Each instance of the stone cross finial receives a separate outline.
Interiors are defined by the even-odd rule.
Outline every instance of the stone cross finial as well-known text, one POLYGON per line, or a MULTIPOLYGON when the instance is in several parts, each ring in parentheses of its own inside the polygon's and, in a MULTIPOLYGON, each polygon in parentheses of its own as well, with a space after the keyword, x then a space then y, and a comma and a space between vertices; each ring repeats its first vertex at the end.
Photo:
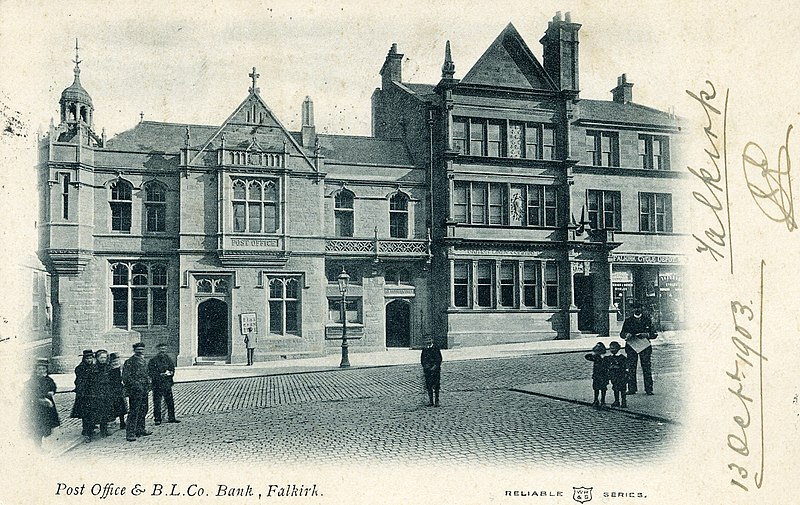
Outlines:
POLYGON ((144 114, 144 113, 142 110, 139 115, 140 115, 140 123, 143 122, 144 114))
POLYGON ((256 86, 257 80, 260 76, 260 74, 256 73, 256 67, 253 67, 252 72, 248 75, 251 77, 252 83, 250 90, 251 93, 258 93, 259 90, 256 86))

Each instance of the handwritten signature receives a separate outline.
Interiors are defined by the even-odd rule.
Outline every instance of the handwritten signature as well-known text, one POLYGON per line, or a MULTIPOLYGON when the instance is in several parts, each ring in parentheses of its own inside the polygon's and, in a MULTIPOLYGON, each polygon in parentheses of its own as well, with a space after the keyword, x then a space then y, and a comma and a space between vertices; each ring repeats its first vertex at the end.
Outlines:
POLYGON ((791 159, 789 149, 789 140, 793 125, 788 125, 786 132, 784 144, 779 148, 777 169, 770 168, 767 155, 759 144, 751 141, 746 144, 742 153, 742 164, 748 190, 763 214, 772 221, 785 224, 789 233, 797 228, 794 214, 791 175, 791 159))
POLYGON ((739 475, 731 479, 731 484, 745 491, 750 491, 745 481, 751 475, 746 466, 750 456, 755 453, 759 456, 758 471, 753 473, 753 482, 759 490, 763 484, 764 470, 763 363, 768 360, 762 353, 763 303, 763 283, 765 262, 761 260, 761 278, 758 323, 758 330, 755 337, 749 328, 755 317, 754 310, 748 305, 736 300, 730 302, 731 312, 735 333, 731 340, 735 348, 734 372, 725 372, 728 377, 734 381, 737 388, 729 387, 728 390, 738 401, 742 410, 741 415, 732 416, 737 427, 736 432, 727 434, 727 447, 738 456, 735 461, 728 464, 729 469, 739 475), (758 405, 760 416, 757 424, 759 431, 757 435, 760 439, 760 450, 752 450, 748 436, 748 431, 753 423, 750 407, 758 405), (746 389, 746 380, 751 370, 756 368, 755 360, 757 360, 757 390, 754 394, 746 389))

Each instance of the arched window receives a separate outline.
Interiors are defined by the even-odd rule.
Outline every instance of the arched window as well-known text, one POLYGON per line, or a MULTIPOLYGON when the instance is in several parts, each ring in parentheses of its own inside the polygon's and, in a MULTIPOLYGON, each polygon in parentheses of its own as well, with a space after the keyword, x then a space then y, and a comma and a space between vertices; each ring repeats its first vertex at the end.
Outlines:
POLYGON ((111 195, 109 202, 111 211, 111 227, 113 231, 130 232, 131 224, 132 186, 129 182, 118 180, 110 185, 111 195))
POLYGON ((233 181, 233 197, 232 201, 233 211, 233 231, 248 233, 273 233, 278 230, 279 219, 277 209, 277 186, 275 181, 259 179, 245 180, 238 179, 233 181))
POLYGON ((390 199, 390 208, 389 212, 390 222, 390 236, 393 238, 408 238, 408 197, 402 193, 397 192, 390 199))
POLYGON ((166 189, 162 184, 155 182, 150 182, 145 187, 145 196, 146 232, 164 232, 166 219, 166 189))
POLYGON ((343 189, 336 194, 334 198, 335 236, 340 237, 353 237, 354 233, 354 193, 343 189))

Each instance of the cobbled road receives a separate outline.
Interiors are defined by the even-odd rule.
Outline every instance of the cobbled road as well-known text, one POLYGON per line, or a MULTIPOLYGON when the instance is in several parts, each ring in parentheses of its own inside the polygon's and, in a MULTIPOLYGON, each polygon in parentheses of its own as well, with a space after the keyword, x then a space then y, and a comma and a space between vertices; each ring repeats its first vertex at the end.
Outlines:
MULTIPOLYGON (((300 463, 310 461, 325 464, 343 461, 369 462, 448 461, 456 463, 507 464, 534 464, 545 467, 598 462, 633 464, 665 457, 680 427, 617 411, 598 411, 587 406, 510 391, 513 387, 532 383, 586 378, 592 371, 580 352, 559 354, 447 362, 443 363, 441 407, 427 407, 420 366, 407 365, 362 369, 353 369, 176 384, 173 388, 179 424, 152 425, 152 412, 147 419, 147 427, 154 435, 127 443, 122 429, 71 450, 63 458, 137 458, 144 461, 173 460, 206 462, 239 461, 300 463)), ((652 356, 657 385, 659 373, 678 372, 680 345, 660 345, 652 356)), ((79 420, 68 419, 73 397, 71 393, 56 396, 65 429, 80 430, 79 420)), ((357 363, 357 353, 350 359, 357 363)))

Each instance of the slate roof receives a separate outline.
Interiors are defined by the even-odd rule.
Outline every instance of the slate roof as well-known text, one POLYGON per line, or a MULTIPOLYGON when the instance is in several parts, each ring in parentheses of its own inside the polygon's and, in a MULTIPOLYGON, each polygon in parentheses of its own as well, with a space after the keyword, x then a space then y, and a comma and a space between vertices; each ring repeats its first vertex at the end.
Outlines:
POLYGON ((428 84, 414 83, 404 82, 400 84, 405 87, 421 99, 430 102, 434 102, 438 100, 440 96, 433 92, 435 85, 428 84))
POLYGON ((155 151, 160 152, 172 152, 176 153, 185 145, 186 127, 189 126, 190 132, 190 144, 193 146, 204 143, 212 134, 218 130, 219 126, 167 123, 148 121, 143 121, 131 129, 121 133, 107 140, 105 147, 109 149, 124 151, 145 152, 155 151))
POLYGON ((630 102, 624 104, 612 101, 582 99, 578 103, 576 116, 580 119, 610 123, 641 124, 674 127, 679 125, 679 119, 663 111, 630 102))
POLYGON ((382 165, 414 165, 404 142, 400 140, 388 140, 362 136, 328 135, 319 133, 318 138, 320 143, 321 153, 327 160, 351 163, 360 163, 382 165))

